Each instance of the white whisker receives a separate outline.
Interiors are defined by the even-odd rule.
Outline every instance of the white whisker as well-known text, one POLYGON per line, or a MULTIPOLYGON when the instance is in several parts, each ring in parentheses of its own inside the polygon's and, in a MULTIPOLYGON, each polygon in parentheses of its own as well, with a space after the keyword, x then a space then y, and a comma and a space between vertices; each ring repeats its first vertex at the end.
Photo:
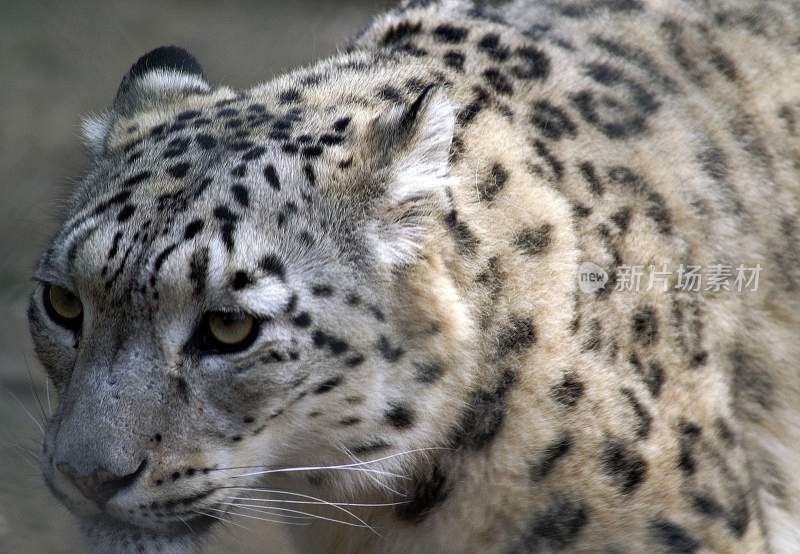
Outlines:
MULTIPOLYGON (((303 519, 318 519, 331 522, 344 524, 344 525, 361 528, 366 528, 369 526, 345 521, 305 512, 286 508, 273 507, 269 510, 277 510, 300 514, 304 515, 303 519)), ((263 510, 263 506, 229 503, 238 507, 249 509, 256 512, 271 513, 267 510, 263 510)), ((281 517, 298 517, 296 516, 291 516, 272 513, 272 515, 277 515, 281 517)))
POLYGON ((184 520, 181 516, 177 516, 180 521, 187 527, 192 534, 195 534, 194 531, 185 519, 184 520))
POLYGON ((46 376, 45 379, 45 383, 46 397, 48 408, 49 415, 52 415, 53 411, 52 412, 52 407, 50 395, 49 390, 49 378, 48 380, 46 376))
POLYGON ((23 354, 23 358, 25 362, 28 378, 29 389, 37 404, 40 410, 42 417, 42 425, 45 426, 48 418, 34 385, 33 377, 27 357, 27 355, 23 354))
MULTIPOLYGON (((213 514, 209 514, 197 509, 192 512, 204 516, 212 518, 218 520, 222 523, 223 527, 227 524, 230 524, 244 529, 249 532, 251 530, 245 526, 238 523, 232 521, 228 518, 224 518, 213 514)), ((228 512, 223 511, 224 514, 228 512)), ((212 508, 206 508, 209 509, 214 509, 212 508)))
MULTIPOLYGON (((223 505, 238 507, 252 511, 269 515, 291 519, 309 520, 314 519, 311 515, 292 515, 280 513, 281 508, 255 505, 242 504, 231 502, 225 502, 220 504, 223 505), (269 508, 268 510, 263 508, 269 508)), ((298 513, 304 513, 303 511, 298 513)))
MULTIPOLYGON (((328 469, 336 469, 360 467, 401 456, 421 452, 440 450, 452 450, 451 448, 443 447, 428 447, 426 448, 420 448, 396 453, 372 460, 360 461, 356 463, 327 466, 300 466, 293 468, 276 468, 234 476, 231 477, 242 477, 271 473, 297 471, 308 471, 328 469)), ((213 471, 229 471, 239 469, 245 469, 264 468, 269 467, 264 465, 253 465, 251 466, 235 466, 220 468, 214 468, 213 471)), ((400 477, 408 478, 405 475, 400 477)), ((372 470, 376 472, 381 470, 372 470)))
POLYGON ((12 391, 6 390, 7 394, 9 394, 19 405, 22 409, 35 424, 43 436, 46 434, 43 427, 37 419, 31 413, 25 406, 22 402, 12 391))
MULTIPOLYGON (((367 474, 367 477, 375 484, 379 487, 398 496, 403 496, 403 495, 388 485, 388 484, 381 481, 374 476, 367 474)), ((343 446, 341 448, 346 455, 352 460, 355 460, 355 463, 359 464, 364 463, 354 455, 350 450, 343 446)))
MULTIPOLYGON (((306 504, 319 505, 326 505, 321 502, 295 500, 275 499, 270 499, 247 497, 229 497, 229 499, 236 500, 254 501, 276 503, 306 504)), ((405 504, 411 501, 399 501, 401 502, 381 503, 358 503, 336 502, 330 502, 330 504, 338 506, 369 507, 387 507, 405 504)))
POLYGON ((376 535, 380 537, 381 535, 378 533, 361 518, 348 509, 320 498, 314 497, 310 495, 294 492, 275 490, 277 489, 264 489, 249 487, 235 487, 231 486, 226 488, 241 490, 246 490, 258 492, 264 492, 274 494, 280 494, 293 496, 318 501, 326 505, 330 506, 347 514, 365 526, 376 535))
POLYGON ((302 523, 288 522, 280 520, 276 520, 249 515, 231 511, 226 512, 222 510, 214 508, 206 508, 215 511, 220 511, 234 516, 243 517, 254 519, 261 521, 279 524, 288 525, 299 525, 306 526, 311 524, 309 523, 302 523))
POLYGON ((380 470, 366 468, 346 466, 313 466, 290 468, 281 468, 248 473, 239 475, 231 476, 233 478, 237 478, 277 473, 303 472, 310 471, 333 470, 339 470, 352 471, 385 475, 402 479, 408 479, 408 477, 402 475, 380 470))

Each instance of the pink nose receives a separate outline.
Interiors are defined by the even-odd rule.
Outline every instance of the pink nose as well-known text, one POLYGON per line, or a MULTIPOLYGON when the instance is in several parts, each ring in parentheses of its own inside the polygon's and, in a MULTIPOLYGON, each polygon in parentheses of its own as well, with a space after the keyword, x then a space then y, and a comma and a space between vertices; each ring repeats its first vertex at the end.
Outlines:
POLYGON ((105 503, 115 495, 132 484, 144 470, 147 461, 143 460, 135 472, 122 476, 111 473, 103 470, 99 470, 87 476, 77 474, 68 463, 61 462, 56 464, 57 469, 76 486, 85 497, 101 505, 105 503))

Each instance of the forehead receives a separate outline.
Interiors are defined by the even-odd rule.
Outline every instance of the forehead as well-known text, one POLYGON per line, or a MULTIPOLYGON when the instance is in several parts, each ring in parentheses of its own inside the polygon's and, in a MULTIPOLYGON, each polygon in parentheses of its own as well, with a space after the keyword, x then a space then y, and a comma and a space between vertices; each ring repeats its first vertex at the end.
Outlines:
POLYGON ((322 238, 318 228, 325 225, 326 212, 319 185, 333 167, 341 171, 351 143, 350 117, 333 111, 313 111, 278 100, 270 104, 265 98, 232 97, 215 100, 201 97, 188 100, 167 113, 162 110, 115 122, 105 151, 75 197, 69 217, 44 260, 43 266, 72 279, 88 279, 109 291, 126 279, 142 291, 156 287, 179 274, 164 270, 176 265, 182 266, 177 285, 197 279, 201 273, 222 283, 238 272, 253 272, 255 261, 271 256, 283 264, 287 256, 297 256, 322 238))

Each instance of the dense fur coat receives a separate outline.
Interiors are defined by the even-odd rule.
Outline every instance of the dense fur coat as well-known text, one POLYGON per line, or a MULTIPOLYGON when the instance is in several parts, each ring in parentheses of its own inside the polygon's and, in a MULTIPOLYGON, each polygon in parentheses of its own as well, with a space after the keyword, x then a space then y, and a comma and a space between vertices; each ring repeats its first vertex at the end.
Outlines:
POLYGON ((72 198, 63 225, 38 266, 29 316, 37 350, 59 391, 60 403, 45 440, 42 471, 55 494, 79 516, 95 551, 181 552, 201 547, 203 532, 218 520, 242 521, 238 513, 292 523, 291 508, 349 522, 292 527, 300 552, 378 553, 639 552, 793 553, 800 550, 800 236, 800 10, 794 1, 538 0, 490 8, 459 1, 410 3, 378 19, 340 55, 249 90, 211 89, 191 55, 177 48, 160 48, 141 59, 126 76, 111 110, 85 124, 93 165, 72 198), (208 311, 247 313, 258 320, 257 336, 236 351, 211 351, 195 339, 208 311), (761 266, 757 290, 682 290, 676 276, 679 266, 761 266), (54 285, 70 291, 82 302, 82 318, 73 329, 53 318, 45 297, 54 285), (620 288, 625 265, 674 271, 661 287, 620 288), (587 261, 607 271, 607 286, 586 292, 578 284, 587 261), (319 506, 291 503, 316 500, 389 506, 319 506), (340 469, 290 470, 300 467, 337 465, 340 469))

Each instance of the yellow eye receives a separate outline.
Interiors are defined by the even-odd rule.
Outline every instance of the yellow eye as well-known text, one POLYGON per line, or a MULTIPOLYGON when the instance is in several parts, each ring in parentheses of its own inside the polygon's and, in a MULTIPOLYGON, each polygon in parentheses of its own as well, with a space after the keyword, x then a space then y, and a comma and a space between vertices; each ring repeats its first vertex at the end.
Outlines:
POLYGON ((239 312, 211 312, 206 314, 202 344, 205 350, 228 352, 242 350, 251 344, 255 339, 258 329, 258 321, 252 316, 239 312))
POLYGON ((83 311, 81 302, 78 297, 65 288, 55 285, 46 285, 44 291, 43 297, 45 308, 49 316, 57 323, 63 326, 74 330, 80 326, 83 311))

